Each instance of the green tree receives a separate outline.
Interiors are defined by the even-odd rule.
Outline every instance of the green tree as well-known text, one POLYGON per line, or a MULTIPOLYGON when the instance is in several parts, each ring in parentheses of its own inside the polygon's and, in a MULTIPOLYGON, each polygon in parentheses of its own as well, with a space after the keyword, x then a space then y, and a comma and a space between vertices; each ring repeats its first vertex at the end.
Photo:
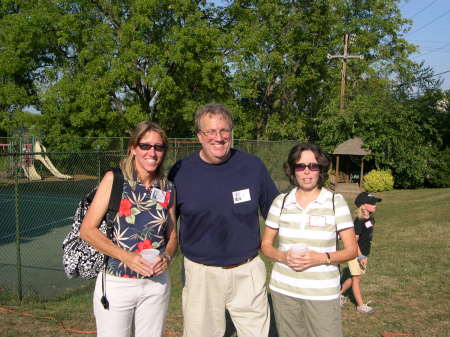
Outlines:
POLYGON ((450 110, 449 106, 450 96, 450 91, 444 92, 437 87, 436 80, 434 86, 426 88, 418 95, 413 97, 409 100, 409 104, 416 113, 419 122, 421 126, 420 132, 426 140, 430 154, 425 179, 426 184, 433 187, 450 187, 450 110))
POLYGON ((328 93, 329 82, 320 80, 329 77, 329 69, 324 61, 326 57, 331 26, 322 24, 330 17, 328 5, 324 2, 315 1, 314 4, 305 2, 263 1, 234 1, 227 7, 228 21, 225 26, 233 40, 232 49, 228 58, 233 71, 233 87, 241 108, 238 118, 238 133, 246 138, 269 139, 305 139, 308 133, 308 117, 328 93))
POLYGON ((38 96, 38 84, 42 79, 42 70, 57 63, 62 54, 53 42, 54 26, 55 19, 59 16, 58 8, 50 6, 50 1, 43 0, 29 1, 23 1, 1 0, 0 5, 0 132, 5 135, 9 131, 23 126, 23 117, 27 115, 21 111, 28 106, 33 106, 39 110, 40 104, 38 96))
POLYGON ((350 52, 363 55, 365 60, 349 62, 348 75, 348 91, 351 100, 351 91, 367 78, 376 77, 381 69, 391 76, 396 76, 410 65, 408 56, 415 48, 400 36, 409 23, 401 15, 395 1, 324 0, 298 1, 230 1, 223 25, 233 40, 229 61, 233 70, 233 87, 241 106, 239 120, 242 127, 238 133, 247 136, 254 135, 258 138, 266 139, 295 138, 317 140, 316 121, 317 113, 339 94, 341 62, 334 60, 327 60, 327 54, 343 54, 343 34, 350 34, 350 52))
POLYGON ((53 144, 63 136, 113 136, 122 135, 140 120, 151 119, 159 122, 171 137, 192 135, 192 114, 199 105, 211 100, 224 101, 231 95, 221 53, 218 47, 222 35, 210 22, 211 9, 199 1, 182 0, 167 2, 153 0, 101 1, 65 1, 56 39, 69 52, 62 66, 50 68, 45 75, 50 85, 42 89, 43 107, 43 129, 53 144))
POLYGON ((392 81, 371 79, 366 81, 365 85, 359 87, 359 91, 354 93, 354 97, 347 107, 345 114, 336 114, 337 102, 333 102, 326 108, 322 110, 319 118, 320 124, 318 129, 322 144, 330 151, 339 143, 355 136, 360 136, 371 151, 377 169, 391 169, 393 174, 396 187, 409 188, 414 188, 426 186, 439 170, 443 168, 440 153, 445 153, 444 134, 439 132, 440 128, 438 124, 444 121, 445 112, 437 110, 437 102, 444 97, 441 91, 432 90, 425 96, 421 96, 407 100, 399 99, 392 87, 392 81))
POLYGON ((36 1, 4 0, 0 6, 0 99, 1 129, 7 130, 17 125, 16 114, 31 104, 43 114, 40 125, 49 142, 61 148, 73 148, 72 136, 113 136, 121 135, 140 120, 151 119, 161 123, 171 137, 192 135, 192 115, 198 106, 210 101, 231 101, 227 68, 223 61, 222 32, 214 25, 215 10, 204 1, 182 0, 164 2, 153 0, 97 1, 77 0, 40 0, 36 1))

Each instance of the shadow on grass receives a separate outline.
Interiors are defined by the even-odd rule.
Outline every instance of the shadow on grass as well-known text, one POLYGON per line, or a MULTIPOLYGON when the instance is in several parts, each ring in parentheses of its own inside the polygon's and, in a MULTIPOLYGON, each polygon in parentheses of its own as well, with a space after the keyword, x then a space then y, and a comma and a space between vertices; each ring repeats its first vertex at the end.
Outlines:
MULTIPOLYGON (((270 310, 270 324, 269 337, 278 337, 278 335, 276 327, 274 314, 271 296, 269 292, 268 297, 269 304, 270 310)), ((229 314, 227 310, 226 313, 226 331, 224 335, 224 337, 233 337, 237 336, 235 327, 229 314)))

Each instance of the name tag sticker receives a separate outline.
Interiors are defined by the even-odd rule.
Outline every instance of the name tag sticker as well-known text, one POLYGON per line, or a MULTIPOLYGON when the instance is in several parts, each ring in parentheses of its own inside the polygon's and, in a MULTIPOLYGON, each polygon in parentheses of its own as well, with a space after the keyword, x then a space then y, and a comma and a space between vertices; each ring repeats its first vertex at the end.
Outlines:
POLYGON ((368 228, 373 227, 373 225, 370 220, 369 220, 365 222, 365 227, 368 228))
POLYGON ((157 202, 161 202, 162 204, 165 200, 166 194, 167 193, 157 188, 152 188, 151 192, 150 193, 150 197, 152 200, 156 200, 157 202))
POLYGON ((251 200, 250 193, 249 189, 243 189, 245 190, 236 191, 232 192, 234 204, 236 204, 249 201, 251 200))
POLYGON ((315 215, 310 215, 309 218, 309 225, 312 227, 325 227, 326 225, 326 218, 325 216, 315 215))

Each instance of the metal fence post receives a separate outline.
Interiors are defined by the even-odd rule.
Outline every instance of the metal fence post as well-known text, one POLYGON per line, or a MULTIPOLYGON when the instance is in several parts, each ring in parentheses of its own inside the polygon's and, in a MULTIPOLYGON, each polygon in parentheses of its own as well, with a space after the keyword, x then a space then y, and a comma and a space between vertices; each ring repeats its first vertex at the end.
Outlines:
POLYGON ((17 271, 17 279, 18 283, 17 285, 18 297, 21 302, 22 298, 22 284, 21 261, 21 234, 20 211, 19 186, 19 177, 20 159, 20 154, 15 153, 15 158, 16 156, 15 163, 16 163, 15 168, 15 209, 16 231, 16 249, 17 271))

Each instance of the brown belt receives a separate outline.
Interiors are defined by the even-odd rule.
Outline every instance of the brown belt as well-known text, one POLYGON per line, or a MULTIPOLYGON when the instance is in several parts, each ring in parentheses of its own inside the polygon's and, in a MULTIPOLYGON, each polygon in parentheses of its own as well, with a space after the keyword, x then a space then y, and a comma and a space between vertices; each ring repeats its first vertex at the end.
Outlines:
POLYGON ((254 256, 243 261, 237 264, 230 265, 226 266, 220 266, 221 268, 226 269, 230 269, 240 266, 249 262, 253 260, 257 255, 254 256))

